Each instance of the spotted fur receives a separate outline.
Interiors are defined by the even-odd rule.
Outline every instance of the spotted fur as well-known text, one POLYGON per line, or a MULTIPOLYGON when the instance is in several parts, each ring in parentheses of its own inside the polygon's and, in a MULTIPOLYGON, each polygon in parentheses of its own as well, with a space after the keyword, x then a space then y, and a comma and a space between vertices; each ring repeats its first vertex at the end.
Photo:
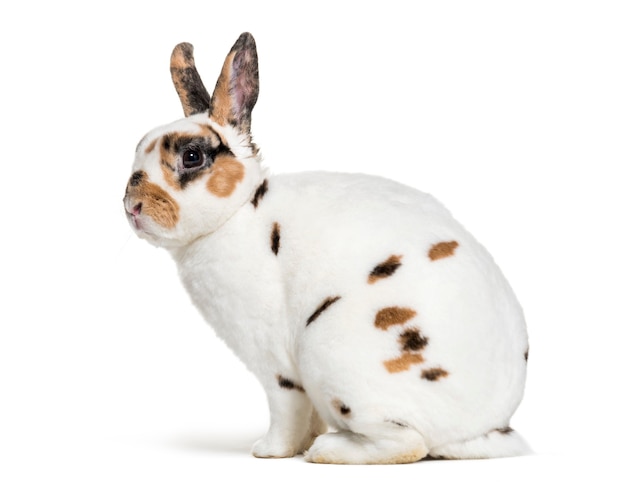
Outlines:
POLYGON ((278 384, 281 388, 289 390, 295 390, 300 392, 305 393, 305 391, 303 387, 290 379, 284 377, 280 375, 277 375, 278 384))
POLYGON ((268 183, 267 179, 264 179, 255 192, 251 202, 255 209, 258 207, 259 203, 268 191, 268 183))
POLYGON ((431 368, 422 370, 421 374, 421 378, 430 381, 436 381, 444 377, 448 377, 448 372, 441 368, 431 368))
POLYGON ((340 400, 336 398, 332 400, 332 404, 335 409, 342 417, 349 418, 351 415, 351 409, 347 406, 340 400))
POLYGON ((405 323, 413 318, 417 315, 416 311, 410 308, 405 308, 394 306, 392 307, 387 307, 382 309, 377 312, 374 324, 378 328, 385 330, 394 325, 400 325, 405 323))
POLYGON ((378 281, 382 279, 387 278, 393 275, 400 266, 402 265, 401 260, 402 256, 395 255, 391 255, 388 259, 374 267, 370 273, 368 279, 368 284, 373 284, 378 281))
POLYGON ((402 351, 418 351, 423 350, 427 346, 428 342, 428 338, 423 336, 420 331, 416 328, 412 328, 403 332, 400 336, 399 341, 402 347, 402 351))
POLYGON ((306 322, 306 326, 308 326, 312 323, 327 309, 341 298, 340 296, 330 297, 326 298, 316 310, 309 317, 306 322))
POLYGON ((273 225, 270 239, 271 249, 274 255, 278 255, 280 247, 280 225, 276 221, 273 225))
POLYGON ((383 363, 386 369, 390 373, 396 373, 408 370, 415 364, 420 364, 424 362, 424 356, 420 353, 412 353, 404 352, 400 357, 389 360, 385 360, 383 363))
POLYGON ((363 175, 315 172, 269 176, 249 130, 259 88, 256 47, 251 34, 243 33, 227 54, 214 90, 210 96, 196 70, 191 44, 176 45, 170 59, 170 72, 186 118, 151 131, 139 142, 124 198, 125 213, 137 235, 170 251, 192 300, 217 333, 259 379, 267 393, 271 414, 270 431, 252 447, 256 457, 284 457, 302 453, 307 461, 330 463, 408 463, 429 455, 434 458, 483 457, 520 454, 526 445, 507 424, 522 396, 528 349, 523 315, 504 277, 480 244, 431 196, 390 180, 363 175), (327 423, 338 430, 326 433, 327 423))
POLYGON ((432 245, 429 251, 428 256, 432 262, 444 258, 449 257, 454 255, 456 249, 460 244, 456 241, 450 241, 448 242, 442 242, 432 245))

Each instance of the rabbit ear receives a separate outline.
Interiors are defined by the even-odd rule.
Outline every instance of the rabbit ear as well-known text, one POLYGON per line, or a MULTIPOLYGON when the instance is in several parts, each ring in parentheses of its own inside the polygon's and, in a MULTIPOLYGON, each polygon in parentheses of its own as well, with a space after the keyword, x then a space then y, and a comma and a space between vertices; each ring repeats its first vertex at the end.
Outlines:
POLYGON ((193 55, 193 46, 188 43, 180 43, 174 49, 171 56, 170 69, 173 82, 182 104, 185 116, 189 116, 198 113, 208 111, 210 104, 210 97, 204 86, 195 66, 193 55))
POLYGON ((235 43, 227 56, 213 94, 210 111, 210 116, 221 125, 231 124, 237 126, 242 132, 249 133, 250 129, 251 112, 257 100, 259 88, 258 69, 258 62, 255 41, 251 34, 243 33, 235 43))

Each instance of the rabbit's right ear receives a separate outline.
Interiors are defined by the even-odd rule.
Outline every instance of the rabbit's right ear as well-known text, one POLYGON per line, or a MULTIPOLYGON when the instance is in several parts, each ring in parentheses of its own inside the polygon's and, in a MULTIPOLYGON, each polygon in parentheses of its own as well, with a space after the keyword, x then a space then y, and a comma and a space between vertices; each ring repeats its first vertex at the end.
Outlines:
POLYGON ((244 32, 238 39, 227 56, 213 94, 210 111, 210 117, 220 124, 236 126, 242 133, 250 133, 251 112, 257 100, 259 89, 258 64, 256 45, 254 39, 250 33, 244 32))
POLYGON ((180 43, 174 49, 171 56, 170 66, 170 70, 173 82, 183 107, 184 113, 186 117, 195 114, 208 111, 210 106, 210 97, 196 69, 193 54, 193 46, 188 43, 180 43))

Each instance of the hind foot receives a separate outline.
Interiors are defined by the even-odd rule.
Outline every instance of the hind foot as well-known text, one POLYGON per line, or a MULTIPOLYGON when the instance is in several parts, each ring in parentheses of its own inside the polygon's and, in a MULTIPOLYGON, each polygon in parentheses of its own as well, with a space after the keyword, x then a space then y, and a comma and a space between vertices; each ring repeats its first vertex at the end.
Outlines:
POLYGON ((387 436, 374 438, 370 438, 365 435, 346 431, 325 434, 318 437, 305 455, 305 460, 309 462, 329 464, 401 464, 415 462, 425 457, 428 451, 420 434, 408 428, 400 428, 387 436))

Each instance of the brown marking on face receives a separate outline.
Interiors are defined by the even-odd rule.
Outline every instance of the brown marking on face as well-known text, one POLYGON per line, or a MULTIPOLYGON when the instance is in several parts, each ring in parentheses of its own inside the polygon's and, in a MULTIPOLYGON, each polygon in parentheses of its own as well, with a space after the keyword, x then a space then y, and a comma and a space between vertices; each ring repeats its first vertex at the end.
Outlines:
POLYGON ((411 328, 403 332, 400 336, 399 341, 402 346, 402 351, 418 351, 423 350, 427 346, 428 342, 428 338, 422 335, 419 329, 415 328, 411 328))
POLYGON ((396 373, 409 370, 412 364, 419 364, 424 362, 423 356, 419 353, 405 353, 398 358, 387 360, 383 362, 385 367, 389 373, 396 373))
POLYGON ((232 62, 237 52, 233 51, 227 56, 213 94, 213 102, 212 100, 210 115, 212 119, 220 125, 225 126, 228 124, 232 116, 232 100, 230 96, 230 83, 232 68, 232 62))
POLYGON ((442 242, 432 245, 429 251, 428 255, 431 261, 439 260, 440 259, 454 255, 455 250, 460 244, 456 241, 452 241, 448 242, 442 242))
POLYGON ((231 156, 225 155, 217 157, 210 170, 211 174, 207 182, 207 187, 210 192, 216 196, 224 198, 230 196, 236 188, 238 183, 243 180, 245 170, 244 165, 231 156))
POLYGON ((332 400, 332 404, 333 406, 343 417, 348 418, 351 416, 351 409, 338 399, 336 398, 332 400))
POLYGON ((174 145, 180 135, 181 134, 167 134, 162 139, 160 146, 160 164, 164 179, 168 185, 177 190, 181 189, 179 184, 176 179, 175 175, 176 169, 176 154, 174 149, 174 145))
POLYGON ((147 181, 147 177, 143 171, 139 171, 132 176, 129 186, 128 195, 132 197, 134 204, 141 203, 142 208, 141 213, 149 216, 158 224, 165 228, 170 229, 174 228, 178 222, 180 209, 176 201, 163 189, 159 186, 151 182, 147 181))
POLYGON ((322 303, 315 311, 307 320, 306 325, 307 326, 317 319, 322 313, 324 311, 334 303, 338 301, 342 297, 338 296, 330 297, 325 299, 322 303))
POLYGON ((251 202, 256 210, 260 201, 268 191, 268 181, 266 178, 262 183, 257 189, 251 201, 251 202))
POLYGON ((500 433, 504 435, 507 435, 515 431, 509 426, 507 426, 507 427, 495 429, 495 431, 500 433))
POLYGON ((270 239, 270 243, 272 252, 277 256, 280 248, 280 226, 276 221, 273 225, 273 227, 270 239))
POLYGON ((159 139, 155 139, 149 143, 144 152, 146 153, 144 154, 150 154, 154 149, 158 140, 159 139))
POLYGON ((391 307, 381 309, 377 314, 375 321, 375 327, 386 330, 391 326, 405 323, 416 316, 417 312, 414 310, 409 308, 391 307))
POLYGON ((430 381, 436 381, 441 378, 448 376, 448 372, 441 368, 433 368, 429 369, 424 369, 421 374, 421 378, 430 381))
POLYGON ((278 383, 280 387, 289 390, 295 390, 300 392, 305 393, 304 389, 301 385, 297 384, 290 379, 280 376, 282 375, 277 375, 277 377, 278 383))
POLYGON ((401 261, 402 256, 395 255, 391 255, 388 259, 374 267, 370 273, 368 279, 368 284, 373 284, 381 279, 389 277, 394 274, 397 269, 401 266, 401 261))

